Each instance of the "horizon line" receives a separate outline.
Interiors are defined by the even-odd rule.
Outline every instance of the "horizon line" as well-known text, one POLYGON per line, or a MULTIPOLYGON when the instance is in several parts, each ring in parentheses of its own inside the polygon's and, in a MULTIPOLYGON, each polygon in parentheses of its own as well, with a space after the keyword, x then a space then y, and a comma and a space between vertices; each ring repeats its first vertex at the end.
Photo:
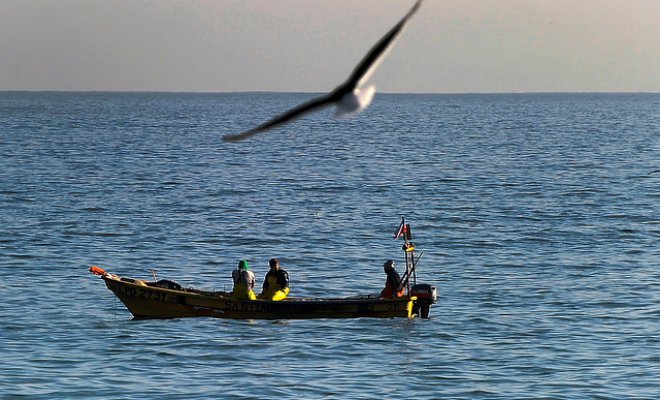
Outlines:
MULTIPOLYGON (((282 91, 260 90, 230 91, 181 91, 159 90, 53 90, 49 89, 41 90, 22 90, 0 90, 0 93, 109 93, 138 94, 142 93, 183 94, 318 94, 327 93, 324 91, 282 91)), ((660 91, 518 91, 506 92, 502 91, 490 92, 482 92, 378 92, 375 94, 398 95, 486 95, 509 94, 660 94, 660 91)))

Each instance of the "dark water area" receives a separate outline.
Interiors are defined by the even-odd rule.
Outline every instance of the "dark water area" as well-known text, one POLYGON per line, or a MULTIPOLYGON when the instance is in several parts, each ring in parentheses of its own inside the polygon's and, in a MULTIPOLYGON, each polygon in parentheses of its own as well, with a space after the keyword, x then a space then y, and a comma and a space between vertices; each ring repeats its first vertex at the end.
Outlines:
POLYGON ((309 94, 27 93, 0 92, 0 393, 0 399, 145 398, 200 399, 213 398, 658 399, 660 383, 660 94, 377 95, 371 107, 354 120, 332 120, 332 110, 309 116, 283 128, 240 143, 222 143, 221 135, 245 130, 313 96, 309 94), (385 281, 381 263, 390 258, 402 265, 401 243, 391 239, 403 214, 412 225, 415 244, 424 254, 419 264, 418 280, 437 285, 439 298, 428 320, 380 319, 251 321, 212 319, 136 320, 87 268, 94 264, 116 274, 149 279, 152 271, 187 286, 216 290, 231 289, 231 272, 239 259, 248 258, 259 281, 267 271, 268 258, 278 257, 291 276, 292 295, 336 297, 378 292, 385 281))

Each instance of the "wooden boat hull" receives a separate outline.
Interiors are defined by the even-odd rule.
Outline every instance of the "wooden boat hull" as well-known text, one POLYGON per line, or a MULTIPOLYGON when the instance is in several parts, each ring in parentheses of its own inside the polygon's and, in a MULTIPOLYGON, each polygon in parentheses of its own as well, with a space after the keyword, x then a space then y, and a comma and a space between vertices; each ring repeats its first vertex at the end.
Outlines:
POLYGON ((144 281, 127 278, 121 278, 111 273, 102 276, 106 285, 126 307, 135 318, 163 318, 208 317, 242 319, 300 319, 323 318, 353 318, 364 317, 393 318, 397 317, 410 318, 414 316, 413 311, 417 297, 410 297, 383 299, 362 297, 358 298, 330 299, 288 298, 282 301, 254 300, 237 300, 232 298, 230 293, 205 291, 190 289, 172 289, 147 285, 144 281))

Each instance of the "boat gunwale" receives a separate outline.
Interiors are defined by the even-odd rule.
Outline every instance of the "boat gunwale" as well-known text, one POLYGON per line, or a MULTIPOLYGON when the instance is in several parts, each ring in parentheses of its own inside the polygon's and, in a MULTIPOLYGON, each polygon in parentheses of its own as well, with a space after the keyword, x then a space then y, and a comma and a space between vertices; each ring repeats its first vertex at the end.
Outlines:
POLYGON ((131 286, 137 288, 146 289, 169 294, 233 301, 239 301, 263 303, 284 303, 327 304, 339 303, 348 305, 351 304, 361 304, 391 302, 400 302, 417 301, 417 296, 407 296, 387 298, 373 297, 366 295, 367 297, 330 298, 308 297, 288 297, 279 301, 260 299, 253 300, 247 299, 234 299, 231 292, 205 290, 201 289, 189 288, 173 289, 149 285, 146 281, 139 279, 122 277, 112 274, 107 274, 101 277, 106 282, 111 281, 121 285, 131 286), (122 279, 129 279, 134 282, 128 281, 122 279))

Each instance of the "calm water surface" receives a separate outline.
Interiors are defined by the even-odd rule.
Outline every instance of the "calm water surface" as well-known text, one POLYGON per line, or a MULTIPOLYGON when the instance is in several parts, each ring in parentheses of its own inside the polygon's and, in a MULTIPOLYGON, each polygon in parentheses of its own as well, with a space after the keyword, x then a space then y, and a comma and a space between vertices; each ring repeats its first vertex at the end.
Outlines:
POLYGON ((286 94, 0 93, 0 392, 0 399, 279 398, 626 399, 658 399, 660 386, 660 94, 377 95, 373 106, 356 119, 335 122, 322 112, 244 143, 224 144, 219 136, 244 130, 313 95, 286 94), (230 273, 239 259, 247 257, 260 280, 271 257, 278 257, 292 277, 292 294, 306 296, 344 296, 377 292, 383 283, 382 264, 389 257, 402 264, 401 244, 391 239, 402 214, 412 225, 417 249, 424 250, 418 277, 437 286, 440 297, 428 320, 382 320, 244 321, 205 319, 136 321, 87 268, 94 263, 116 274, 148 278, 151 269, 186 286, 220 290, 230 286, 230 273))

